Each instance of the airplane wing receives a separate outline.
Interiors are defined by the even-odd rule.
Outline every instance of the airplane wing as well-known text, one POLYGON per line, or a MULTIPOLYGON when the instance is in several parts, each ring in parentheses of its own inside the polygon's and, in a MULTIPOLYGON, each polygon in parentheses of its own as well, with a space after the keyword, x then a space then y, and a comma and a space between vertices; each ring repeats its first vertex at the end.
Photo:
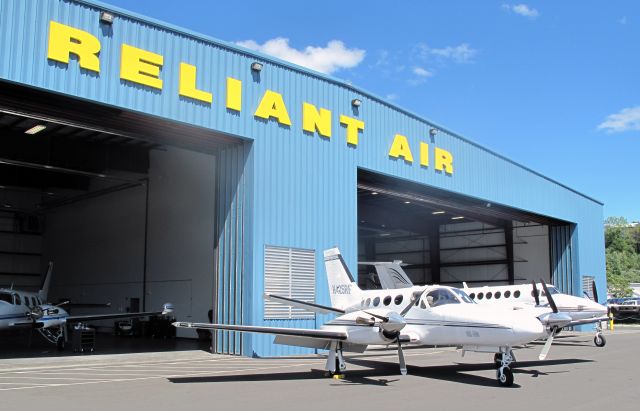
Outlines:
POLYGON ((174 322, 173 325, 180 328, 188 328, 232 331, 241 332, 258 333, 271 334, 285 336, 293 336, 335 341, 343 341, 347 339, 346 332, 311 329, 283 328, 259 326, 232 325, 222 324, 201 323, 179 322, 174 322))
POLYGON ((304 309, 314 312, 322 314, 336 313, 344 315, 345 311, 340 309, 335 308, 307 302, 290 298, 267 293, 264 294, 265 299, 278 302, 282 304, 304 309))
POLYGON ((580 320, 576 320, 572 321, 562 327, 569 327, 573 326, 590 324, 599 322, 604 321, 606 321, 605 322, 610 320, 610 318, 606 316, 602 316, 602 317, 593 318, 580 320))

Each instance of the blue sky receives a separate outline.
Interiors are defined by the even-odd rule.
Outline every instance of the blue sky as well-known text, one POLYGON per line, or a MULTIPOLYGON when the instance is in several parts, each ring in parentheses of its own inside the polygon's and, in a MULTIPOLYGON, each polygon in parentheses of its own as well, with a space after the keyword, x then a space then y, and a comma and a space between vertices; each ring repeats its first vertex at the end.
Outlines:
POLYGON ((436 122, 520 163, 605 203, 604 215, 640 220, 640 4, 636 1, 431 1, 335 1, 309 2, 297 1, 109 0, 108 3, 226 41, 236 42, 328 73, 394 102, 400 106, 436 122))

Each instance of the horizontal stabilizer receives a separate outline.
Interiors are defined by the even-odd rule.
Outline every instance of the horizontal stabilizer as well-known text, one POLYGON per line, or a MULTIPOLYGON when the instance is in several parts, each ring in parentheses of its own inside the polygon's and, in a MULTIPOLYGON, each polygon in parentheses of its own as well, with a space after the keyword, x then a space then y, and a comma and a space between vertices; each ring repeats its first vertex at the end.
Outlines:
POLYGON ((316 313, 323 314, 328 314, 333 313, 344 314, 345 312, 344 310, 307 302, 277 295, 265 293, 264 295, 265 299, 294 307, 303 309, 311 311, 316 313))
POLYGON ((200 323, 180 322, 174 322, 173 325, 179 328, 192 328, 199 329, 222 330, 241 332, 258 333, 280 335, 305 337, 337 341, 347 340, 347 334, 344 332, 319 330, 314 329, 283 328, 259 326, 232 325, 222 324, 200 323))

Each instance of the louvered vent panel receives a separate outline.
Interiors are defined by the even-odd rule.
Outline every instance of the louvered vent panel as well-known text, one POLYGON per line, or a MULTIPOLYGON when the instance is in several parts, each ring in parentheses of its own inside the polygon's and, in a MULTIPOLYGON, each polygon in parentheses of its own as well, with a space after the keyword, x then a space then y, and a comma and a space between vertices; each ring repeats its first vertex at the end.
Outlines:
MULTIPOLYGON (((308 302, 315 302, 315 251, 311 250, 270 246, 265 246, 265 292, 308 302)), ((264 319, 314 319, 314 313, 305 309, 296 308, 270 301, 265 301, 264 314, 264 319)))

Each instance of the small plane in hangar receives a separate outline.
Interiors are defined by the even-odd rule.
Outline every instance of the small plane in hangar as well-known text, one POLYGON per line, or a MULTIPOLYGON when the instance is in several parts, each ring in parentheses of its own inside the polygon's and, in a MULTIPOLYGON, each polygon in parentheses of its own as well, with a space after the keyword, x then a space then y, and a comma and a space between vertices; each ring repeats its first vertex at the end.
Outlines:
MULTIPOLYGON (((500 385, 509 386, 513 384, 513 373, 510 368, 513 359, 512 347, 538 339, 546 335, 546 329, 570 321, 568 317, 548 308, 539 308, 534 316, 531 310, 506 310, 500 307, 483 306, 476 304, 460 289, 444 286, 433 286, 375 290, 361 290, 352 277, 338 249, 334 248, 324 251, 324 257, 331 302, 331 307, 310 303, 272 294, 264 295, 267 299, 324 314, 337 314, 336 318, 327 322, 319 329, 282 328, 261 326, 174 322, 175 327, 257 333, 276 334, 274 343, 329 350, 325 368, 333 375, 340 374, 346 367, 342 352, 364 352, 369 345, 396 345, 401 375, 408 373, 401 344, 429 346, 456 346, 465 351, 493 353, 499 358, 497 378, 500 385)), ((552 340, 551 336, 542 351, 548 352, 552 340)))
POLYGON ((173 312, 173 306, 169 303, 163 304, 163 311, 147 312, 121 313, 71 316, 62 306, 66 303, 55 305, 46 303, 51 276, 53 269, 53 262, 50 262, 40 289, 37 293, 17 290, 12 287, 8 289, 4 288, 0 289, 0 330, 14 329, 18 327, 26 328, 30 327, 35 329, 48 341, 57 345, 59 349, 63 349, 65 344, 68 340, 68 327, 72 324, 80 324, 90 321, 123 318, 134 318, 158 315, 167 315, 173 312))
MULTIPOLYGON (((530 285, 528 284, 501 286, 468 287, 466 283, 463 283, 463 289, 477 304, 486 305, 502 306, 517 310, 533 307, 549 307, 552 303, 557 305, 557 310, 561 313, 568 315, 572 320, 563 326, 570 327, 581 325, 596 324, 596 333, 593 340, 595 345, 599 347, 605 347, 606 340, 602 332, 601 322, 610 320, 607 316, 607 307, 598 303, 598 297, 596 285, 592 282, 593 301, 588 296, 580 297, 562 293, 554 286, 549 286, 540 291, 538 287, 543 285, 545 281, 541 280, 537 286, 534 280, 530 285), (548 299, 549 294, 553 296, 552 300, 548 299)), ((551 330, 556 336, 560 331, 560 329, 551 330)))
MULTIPOLYGON (((475 287, 471 288, 463 281, 463 289, 468 296, 477 303, 483 305, 501 306, 508 309, 534 309, 538 307, 550 307, 550 302, 546 299, 547 292, 541 290, 543 280, 537 285, 533 280, 531 284, 475 287)), ((607 342, 602 332, 601 321, 608 321, 607 312, 607 307, 598 303, 598 295, 596 285, 592 281, 592 301, 587 294, 586 298, 562 293, 554 285, 547 285, 548 293, 552 295, 559 313, 565 314, 572 319, 563 327, 571 327, 580 325, 595 324, 596 328, 594 344, 599 347, 603 347, 607 342)), ((370 288, 384 289, 414 287, 412 282, 402 268, 402 261, 392 262, 360 262, 359 265, 372 267, 363 279, 370 288)), ((553 329, 555 336, 559 333, 560 329, 553 329)), ((552 330, 548 328, 548 335, 552 330)))

